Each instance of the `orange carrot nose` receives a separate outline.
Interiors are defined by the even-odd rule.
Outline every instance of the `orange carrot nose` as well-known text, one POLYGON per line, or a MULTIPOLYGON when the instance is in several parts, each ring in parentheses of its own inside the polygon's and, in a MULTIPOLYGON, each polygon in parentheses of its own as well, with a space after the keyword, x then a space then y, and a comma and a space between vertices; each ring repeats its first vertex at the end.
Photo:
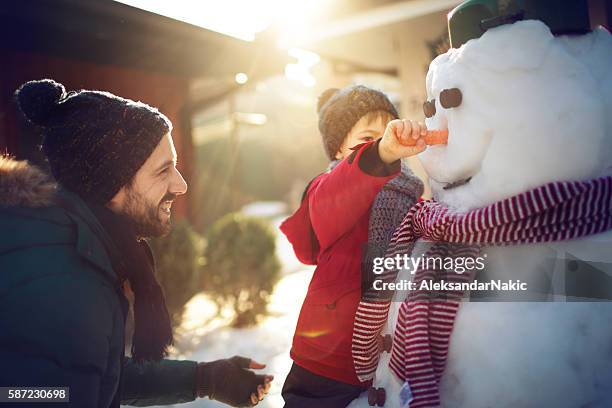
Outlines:
MULTIPOLYGON (((442 130, 428 130, 426 136, 423 137, 427 145, 447 144, 448 140, 448 129, 442 130)), ((416 143, 416 139, 411 138, 406 143, 401 144, 408 146, 414 146, 416 143)))
POLYGON ((428 130, 427 134, 424 138, 425 142, 429 145, 444 144, 448 144, 448 128, 443 130, 428 130))

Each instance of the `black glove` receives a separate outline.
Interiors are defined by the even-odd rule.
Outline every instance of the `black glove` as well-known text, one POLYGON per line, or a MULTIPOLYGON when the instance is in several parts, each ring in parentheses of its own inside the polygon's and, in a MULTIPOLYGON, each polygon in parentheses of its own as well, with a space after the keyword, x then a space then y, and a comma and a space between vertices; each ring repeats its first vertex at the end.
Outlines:
POLYGON ((212 362, 206 362, 198 363, 197 372, 197 395, 201 398, 206 396, 234 407, 250 407, 254 405, 251 400, 251 394, 258 394, 257 386, 265 384, 265 375, 257 375, 248 369, 252 359, 236 356, 228 359, 217 360, 212 362))

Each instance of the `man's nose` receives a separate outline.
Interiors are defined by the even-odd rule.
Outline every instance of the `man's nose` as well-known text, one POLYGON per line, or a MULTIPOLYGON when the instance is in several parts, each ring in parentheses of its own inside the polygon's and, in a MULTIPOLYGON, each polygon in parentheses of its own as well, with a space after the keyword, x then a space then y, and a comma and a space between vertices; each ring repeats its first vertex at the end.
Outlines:
POLYGON ((188 189, 187 183, 179 171, 175 169, 173 178, 171 183, 169 187, 169 192, 176 195, 182 195, 186 193, 188 189))

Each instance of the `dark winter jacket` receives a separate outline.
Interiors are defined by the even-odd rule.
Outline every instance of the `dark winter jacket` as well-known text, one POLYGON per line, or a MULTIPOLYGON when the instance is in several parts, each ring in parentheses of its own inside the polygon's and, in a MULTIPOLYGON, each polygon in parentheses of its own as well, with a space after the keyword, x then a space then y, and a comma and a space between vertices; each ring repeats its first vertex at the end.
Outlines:
POLYGON ((128 304, 117 275, 103 246, 101 237, 96 235, 89 226, 98 222, 85 203, 76 195, 56 189, 41 172, 25 163, 0 158, 0 386, 69 386, 70 407, 118 407, 119 403, 138 406, 171 404, 195 400, 196 362, 167 360, 138 364, 124 356, 124 328, 128 304), (58 205, 59 200, 69 204, 67 210, 65 205, 58 205))
POLYGON ((387 182, 399 174, 400 168, 399 160, 392 165, 387 165, 379 159, 377 142, 362 145, 332 170, 315 178, 308 187, 300 208, 280 226, 292 244, 297 257, 304 263, 317 265, 299 316, 291 352, 292 359, 300 366, 316 374, 349 384, 362 385, 356 375, 351 350, 351 342, 355 313, 360 300, 362 255, 367 243, 370 211, 374 198, 387 182))

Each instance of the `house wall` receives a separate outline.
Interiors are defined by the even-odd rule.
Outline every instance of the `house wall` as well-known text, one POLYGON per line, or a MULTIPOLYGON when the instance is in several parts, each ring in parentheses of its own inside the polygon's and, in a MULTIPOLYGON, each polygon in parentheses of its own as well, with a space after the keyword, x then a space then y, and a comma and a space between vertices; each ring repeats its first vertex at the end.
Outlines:
MULTIPOLYGON (((446 18, 446 13, 440 12, 421 17, 399 25, 394 28, 393 34, 396 45, 397 70, 400 81, 401 116, 425 122, 425 118, 422 106, 426 99, 426 92, 425 79, 432 56, 428 43, 433 41, 447 31, 446 18)), ((407 159, 411 168, 421 179, 425 187, 423 197, 427 199, 431 197, 427 174, 417 157, 407 159)))

